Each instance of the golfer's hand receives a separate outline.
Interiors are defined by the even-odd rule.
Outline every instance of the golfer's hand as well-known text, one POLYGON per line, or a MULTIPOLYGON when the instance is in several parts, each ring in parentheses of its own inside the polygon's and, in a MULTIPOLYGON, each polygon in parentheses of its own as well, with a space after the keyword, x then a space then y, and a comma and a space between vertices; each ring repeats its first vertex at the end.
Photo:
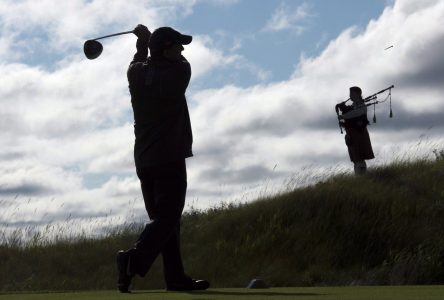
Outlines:
POLYGON ((151 33, 147 27, 141 24, 139 24, 134 28, 133 33, 140 39, 142 39, 148 41, 150 37, 151 33))

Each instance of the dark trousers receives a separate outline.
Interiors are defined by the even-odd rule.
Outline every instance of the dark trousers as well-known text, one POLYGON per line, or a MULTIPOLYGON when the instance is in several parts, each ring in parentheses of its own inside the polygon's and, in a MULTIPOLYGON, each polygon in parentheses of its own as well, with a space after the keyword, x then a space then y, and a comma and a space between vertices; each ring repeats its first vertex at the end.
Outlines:
POLYGON ((131 250, 130 255, 129 270, 134 273, 144 277, 159 254, 162 254, 165 278, 166 284, 171 283, 182 282, 185 277, 180 248, 180 221, 185 202, 187 183, 187 178, 185 160, 172 163, 141 169, 137 169, 137 174, 140 180, 145 206, 149 216, 150 222, 146 226, 136 242, 135 249, 131 250))

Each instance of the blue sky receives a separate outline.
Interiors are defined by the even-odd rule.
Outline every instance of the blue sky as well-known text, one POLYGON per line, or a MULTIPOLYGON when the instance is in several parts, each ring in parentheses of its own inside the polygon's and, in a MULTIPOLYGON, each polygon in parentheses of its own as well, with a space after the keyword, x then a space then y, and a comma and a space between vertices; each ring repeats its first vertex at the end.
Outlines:
MULTIPOLYGON (((230 51, 237 39, 241 43, 240 47, 236 52, 246 57, 253 63, 271 73, 269 80, 278 81, 286 79, 293 73, 301 55, 316 56, 323 50, 328 42, 349 27, 365 28, 370 20, 379 16, 387 4, 387 0, 363 1, 342 0, 336 1, 262 1, 246 0, 230 5, 223 6, 207 3, 203 3, 195 7, 192 15, 179 20, 176 25, 184 30, 196 34, 208 34, 217 38, 222 30, 226 34, 214 43, 224 51, 230 51), (292 24, 303 27, 303 32, 299 33, 295 28, 285 28, 275 31, 265 30, 266 25, 273 13, 282 8, 290 14, 303 5, 307 11, 307 16, 292 24)), ((255 83, 258 79, 251 74, 244 72, 236 77, 236 84, 246 86, 255 83)), ((212 78, 207 78, 207 84, 213 86, 228 83, 229 77, 224 76, 218 77, 218 83, 212 78)))
POLYGON ((104 52, 95 60, 86 60, 81 49, 86 39, 132 29, 140 22, 151 28, 168 25, 195 37, 184 53, 191 63, 193 74, 187 94, 194 136, 194 157, 188 160, 188 188, 187 207, 207 208, 225 202, 249 201, 266 192, 278 192, 289 185, 304 185, 332 173, 352 170, 343 138, 338 129, 333 105, 347 97, 349 86, 359 85, 366 96, 393 84, 393 119, 389 119, 387 104, 377 105, 378 122, 369 127, 376 159, 369 162, 370 167, 389 162, 398 157, 433 156, 433 149, 443 148, 444 72, 444 26, 444 2, 439 0, 352 1, 154 0, 149 1, 123 0, 19 1, 5 0, 0 3, 0 99, 0 198, 5 208, 0 213, 0 231, 30 224, 62 223, 69 215, 90 230, 88 220, 94 219, 95 224, 116 224, 131 220, 147 220, 133 161, 133 121, 125 71, 135 51, 136 36, 128 35, 103 40, 104 52))
MULTIPOLYGON (((244 0, 226 4, 200 2, 194 6, 192 13, 173 19, 170 23, 162 25, 175 27, 195 35, 207 35, 213 38, 214 45, 225 52, 230 52, 238 42, 236 53, 245 57, 253 64, 268 72, 267 81, 278 81, 286 79, 293 73, 301 55, 316 56, 324 49, 328 42, 342 32, 345 28, 354 27, 364 29, 370 20, 379 16, 387 4, 387 0, 361 1, 342 0, 336 1, 263 1, 259 4, 253 0, 244 0), (289 27, 276 30, 265 30, 266 25, 272 15, 281 8, 290 15, 300 7, 304 7, 308 15, 291 23, 304 29, 299 33, 297 29, 289 27)), ((27 41, 28 46, 17 45, 17 50, 27 53, 18 60, 29 65, 41 66, 48 69, 53 70, 57 62, 65 57, 67 53, 74 53, 81 50, 81 45, 62 51, 48 47, 48 32, 39 26, 28 31, 19 33, 18 38, 22 41, 27 41)), ((233 83, 243 86, 247 86, 261 81, 253 74, 245 70, 217 70, 213 76, 207 76, 199 82, 203 87, 213 87, 233 83)), ((132 29, 130 28, 119 28, 115 25, 107 28, 98 33, 91 32, 89 37, 132 29)), ((150 24, 149 20, 143 24, 150 24)))

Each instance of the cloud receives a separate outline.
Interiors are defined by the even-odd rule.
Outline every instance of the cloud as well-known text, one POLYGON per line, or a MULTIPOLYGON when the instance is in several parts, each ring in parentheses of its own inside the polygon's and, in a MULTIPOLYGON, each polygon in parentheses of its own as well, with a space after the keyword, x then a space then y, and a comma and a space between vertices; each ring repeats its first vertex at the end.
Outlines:
MULTIPOLYGON (((134 143, 131 106, 126 77, 126 69, 135 51, 135 36, 129 36, 103 41, 104 51, 98 59, 91 61, 84 58, 81 48, 84 38, 119 31, 149 19, 149 27, 160 26, 179 16, 188 14, 197 1, 154 1, 142 4, 136 1, 115 1, 111 3, 97 0, 54 4, 50 1, 41 1, 37 7, 33 1, 5 1, 0 6, 0 24, 2 31, 0 42, 0 57, 4 59, 0 67, 0 97, 2 105, 0 116, 0 136, 2 147, 0 151, 0 199, 14 203, 18 209, 3 210, 1 215, 10 225, 55 222, 61 222, 69 216, 78 217, 113 215, 123 223, 126 217, 135 208, 145 217, 143 202, 128 208, 127 201, 141 197, 140 187, 135 173, 132 150, 134 143), (49 60, 34 59, 33 54, 52 56, 49 60), (120 212, 109 213, 109 201, 120 212), (24 195, 33 201, 26 203, 20 200, 24 195), (85 182, 92 178, 96 183, 85 182)), ((210 37, 202 35, 196 37, 187 54, 193 63, 193 82, 216 68, 221 68, 234 63, 238 56, 225 54, 214 46, 210 37)))
POLYGON ((81 180, 78 175, 72 172, 66 171, 59 167, 55 167, 47 165, 29 158, 23 159, 17 160, 3 160, 0 170, 0 195, 5 196, 24 196, 59 195, 81 188, 81 180))
POLYGON ((192 76, 192 80, 195 80, 210 72, 215 69, 220 68, 225 68, 229 66, 236 66, 241 58, 236 55, 231 55, 225 56, 222 51, 216 48, 213 44, 212 39, 208 36, 193 36, 193 42, 189 45, 185 47, 184 56, 188 59, 192 67, 193 72, 192 76))
MULTIPOLYGON (((251 74, 260 81, 265 81, 271 78, 271 72, 266 70, 251 62, 245 57, 241 55, 233 53, 232 54, 224 55, 224 51, 220 50, 218 45, 216 45, 212 38, 206 35, 193 36, 193 42, 189 45, 185 47, 184 56, 190 61, 192 68, 192 85, 195 80, 198 80, 209 73, 216 70, 228 70, 228 69, 241 71, 245 71, 251 74)), ((232 48, 230 52, 234 52, 236 48, 232 48)))
POLYGON ((311 6, 307 3, 303 2, 300 6, 294 7, 290 6, 284 2, 281 2, 280 4, 273 13, 271 17, 268 21, 264 28, 265 31, 275 32, 280 31, 286 30, 290 30, 300 34, 305 31, 306 27, 305 21, 312 16, 311 10, 311 6))
MULTIPOLYGON (((201 90, 193 94, 192 98, 197 104, 191 112, 195 137, 195 151, 193 179, 200 183, 205 178, 214 178, 214 185, 229 181, 233 190, 239 189, 241 182, 249 182, 248 175, 254 181, 258 179, 255 174, 241 171, 250 166, 269 166, 278 165, 280 173, 274 174, 274 178, 284 178, 297 169, 308 164, 348 163, 347 152, 335 118, 334 105, 348 97, 348 87, 358 85, 362 87, 366 96, 394 83, 393 98, 394 119, 388 119, 389 108, 387 103, 376 106, 378 123, 369 127, 375 151, 380 155, 377 161, 384 161, 394 154, 382 150, 397 145, 406 146, 396 151, 411 151, 409 142, 424 133, 441 132, 444 125, 439 112, 443 110, 444 86, 436 84, 444 74, 444 69, 440 67, 444 34, 440 21, 444 16, 444 2, 433 0, 419 10, 407 9, 406 1, 397 1, 393 7, 387 7, 379 18, 370 22, 363 31, 350 27, 329 43, 318 57, 303 57, 293 75, 286 81, 257 85, 244 88, 230 85, 217 89, 201 90), (394 44, 394 48, 384 52, 385 45, 394 44), (229 179, 238 178, 239 184, 229 179), (243 179, 233 176, 238 173, 243 179)), ((369 120, 373 116, 369 108, 369 120)), ((384 95, 380 95, 379 100, 383 100, 384 95)))
MULTIPOLYGON (((17 149, 29 149, 26 154, 38 157, 45 163, 56 164, 66 167, 78 166, 88 172, 127 172, 134 167, 132 152, 133 142, 132 113, 126 78, 126 68, 134 52, 135 37, 126 39, 105 41, 102 56, 93 61, 86 60, 81 53, 68 55, 56 64, 54 70, 48 69, 44 66, 31 66, 21 63, 7 63, 0 66, 2 109, 0 121, 0 135, 6 144, 15 144, 17 149)), ((213 48, 209 37, 199 36, 188 51, 193 65, 193 81, 214 69, 234 62, 236 58, 225 57, 220 51, 213 48)))
POLYGON ((44 194, 48 194, 52 192, 54 192, 53 191, 43 186, 31 183, 24 183, 22 184, 23 185, 10 187, 11 186, 0 186, 0 196, 14 196, 18 195, 31 196, 38 196, 44 194))
POLYGON ((229 6, 238 4, 241 0, 205 0, 202 2, 208 2, 215 5, 222 6, 229 6))
MULTIPOLYGON (((393 146, 397 153, 410 148, 425 130, 437 144, 444 125, 439 113, 444 107, 443 67, 441 57, 444 45, 444 31, 440 21, 444 18, 444 3, 440 1, 425 1, 419 7, 414 0, 404 0, 387 7, 380 17, 370 22, 364 30, 349 27, 328 44, 321 54, 315 57, 301 57, 295 71, 287 80, 272 83, 270 74, 259 66, 249 65, 248 58, 218 47, 212 35, 196 35, 193 43, 187 47, 186 55, 192 63, 193 79, 188 95, 194 135, 194 158, 187 160, 188 168, 189 198, 198 199, 196 206, 204 208, 228 199, 252 199, 262 192, 264 181, 278 187, 291 176, 308 183, 304 168, 313 168, 321 175, 338 165, 350 167, 346 149, 335 118, 334 105, 348 97, 348 86, 360 85, 366 96, 394 83, 393 98, 394 119, 389 120, 387 103, 377 106, 378 123, 369 128, 377 158, 372 164, 383 162, 393 156, 393 146), (240 87, 232 83, 218 88, 202 89, 198 83, 220 68, 227 72, 242 69, 256 74, 262 81, 252 86, 240 87), (394 48, 384 51, 385 46, 394 44, 394 48)), ((190 14, 197 1, 153 1, 142 5, 135 1, 116 1, 108 2, 96 0, 65 3, 41 2, 41 12, 33 1, 4 1, 0 7, 1 27, 6 34, 0 40, 0 57, 6 58, 0 66, 0 97, 2 105, 0 116, 0 192, 2 200, 12 204, 0 216, 12 224, 27 222, 63 221, 70 215, 78 218, 111 216, 120 219, 114 224, 122 223, 131 216, 146 217, 132 157, 133 135, 131 104, 126 82, 126 69, 135 49, 135 37, 129 36, 104 41, 104 51, 98 59, 90 61, 83 57, 81 45, 85 37, 121 31, 149 16, 151 27, 190 14), (28 63, 23 60, 35 44, 41 47, 46 44, 50 53, 57 53, 51 65, 28 63), (29 203, 20 198, 14 199, 15 193, 32 198, 29 203), (75 23, 84 18, 85 22, 76 27, 75 23), (32 45, 23 49, 25 41, 32 45), (127 17, 134 12, 135 19, 127 17), (26 34, 34 38, 23 39, 26 34), (26 10, 29 23, 23 14, 26 10)), ((285 2, 275 12, 269 30, 296 30, 306 19, 302 7, 298 15, 296 8, 286 9, 293 14, 284 14, 285 2)))
MULTIPOLYGON (((76 0, 65 2, 55 2, 50 0, 34 1, 19 1, 5 0, 0 7, 0 16, 4 30, 18 32, 18 38, 26 38, 37 31, 42 32, 41 39, 45 40, 45 46, 59 51, 71 47, 76 47, 87 37, 91 38, 91 33, 99 34, 103 32, 106 34, 133 29, 137 23, 145 23, 151 27, 159 27, 163 22, 173 19, 180 15, 188 15, 196 1, 148 1, 142 2, 133 0, 129 1, 118 0, 112 2, 101 0, 86 1, 82 0, 76 0)), ((26 43, 19 43, 19 47, 26 43)))
POLYGON ((200 173, 200 180, 205 180, 210 178, 215 181, 232 184, 241 185, 254 182, 263 181, 270 177, 275 175, 273 171, 261 165, 249 165, 251 166, 244 167, 240 169, 217 169, 211 168, 207 170, 200 173))
POLYGON ((121 196, 136 195, 140 194, 140 183, 138 179, 133 176, 132 177, 128 177, 121 179, 116 177, 112 177, 109 181, 105 183, 102 187, 107 195, 114 197, 117 196, 121 196))

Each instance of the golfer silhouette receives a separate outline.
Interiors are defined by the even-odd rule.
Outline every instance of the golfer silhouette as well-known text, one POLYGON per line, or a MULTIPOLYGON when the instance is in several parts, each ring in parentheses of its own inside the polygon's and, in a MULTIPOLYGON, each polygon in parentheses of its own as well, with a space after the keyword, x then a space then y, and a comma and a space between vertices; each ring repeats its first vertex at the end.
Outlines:
POLYGON ((191 43, 193 37, 184 35, 169 27, 158 28, 151 34, 146 26, 139 24, 134 30, 134 34, 138 37, 136 45, 137 50, 127 72, 135 123, 134 128, 135 135, 134 156, 137 175, 140 180, 143 198, 150 219, 132 249, 117 252, 118 288, 121 293, 128 293, 132 278, 136 275, 144 277, 158 255, 162 254, 165 279, 167 290, 181 291, 186 290, 205 290, 211 285, 205 280, 196 280, 185 274, 180 249, 180 221, 185 202, 187 183, 187 177, 185 159, 192 156, 192 131, 185 93, 191 77, 191 68, 189 62, 182 56, 183 46, 191 43), (151 54, 148 58, 148 47, 151 54))

